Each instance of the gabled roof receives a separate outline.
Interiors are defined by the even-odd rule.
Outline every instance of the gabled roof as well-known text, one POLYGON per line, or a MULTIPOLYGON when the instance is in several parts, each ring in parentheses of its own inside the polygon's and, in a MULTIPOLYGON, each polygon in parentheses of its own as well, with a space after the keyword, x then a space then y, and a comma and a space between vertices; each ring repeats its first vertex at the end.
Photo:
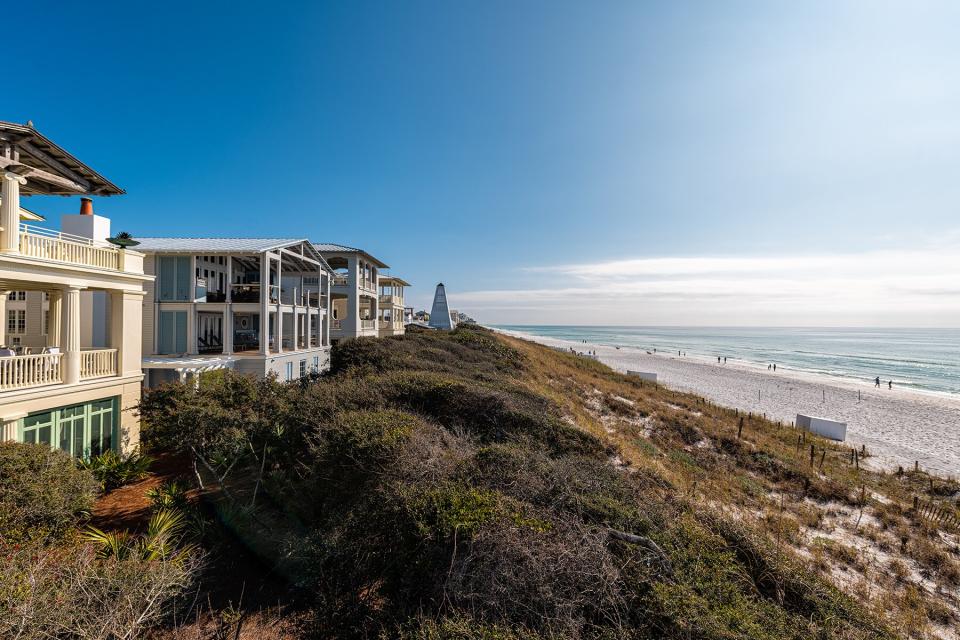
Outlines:
MULTIPOLYGON (((201 255, 233 254, 238 253, 258 254, 279 249, 302 245, 307 251, 306 257, 320 263, 328 272, 333 270, 308 239, 247 238, 205 238, 148 237, 136 239, 140 244, 136 246, 136 250, 148 253, 176 254, 181 253, 201 255)), ((293 251, 283 254, 289 256, 293 251)))
POLYGON ((404 286, 411 286, 409 282, 407 282, 400 278, 395 276, 389 275, 385 276, 380 274, 378 281, 380 285, 384 285, 391 286, 389 285, 404 286))
POLYGON ((137 251, 171 253, 191 253, 208 254, 245 252, 254 253, 259 253, 309 241, 301 239, 253 238, 188 238, 166 237, 149 237, 145 238, 136 238, 141 244, 136 247, 137 251))
POLYGON ((355 253, 363 256, 375 264, 380 268, 389 268, 389 266, 362 249, 347 246, 334 243, 315 243, 312 244, 322 254, 340 254, 355 253))
POLYGON ((94 195, 103 196, 118 195, 126 193, 121 189, 29 125, 0 121, 0 168, 20 174, 27 178, 27 184, 21 187, 21 195, 94 195), (12 154, 17 151, 19 158, 12 154))

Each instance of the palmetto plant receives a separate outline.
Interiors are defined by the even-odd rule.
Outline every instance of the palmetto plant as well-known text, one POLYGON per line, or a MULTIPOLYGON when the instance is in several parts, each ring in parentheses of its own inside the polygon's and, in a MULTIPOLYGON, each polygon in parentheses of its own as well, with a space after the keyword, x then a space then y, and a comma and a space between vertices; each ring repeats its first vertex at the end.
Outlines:
POLYGON ((145 478, 154 459, 150 456, 133 453, 124 457, 109 450, 102 454, 94 457, 87 461, 80 461, 81 466, 90 470, 100 483, 104 491, 110 491, 123 485, 145 478))
POLYGON ((127 532, 106 532, 94 527, 88 527, 83 538, 98 547, 98 555, 105 558, 116 558, 121 560, 133 557, 146 561, 163 560, 177 560, 183 558, 195 549, 193 544, 183 544, 184 532, 186 521, 183 512, 175 509, 160 509, 153 514, 143 535, 134 536, 127 532))
POLYGON ((183 510, 188 506, 187 487, 181 480, 172 480, 150 489, 146 492, 146 496, 151 502, 154 509, 174 509, 183 510))

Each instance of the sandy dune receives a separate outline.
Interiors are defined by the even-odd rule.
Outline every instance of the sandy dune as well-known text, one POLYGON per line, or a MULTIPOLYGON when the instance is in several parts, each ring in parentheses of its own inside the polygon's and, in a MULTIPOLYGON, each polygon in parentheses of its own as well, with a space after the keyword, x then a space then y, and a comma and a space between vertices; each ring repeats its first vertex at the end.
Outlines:
POLYGON ((724 365, 712 360, 664 353, 650 354, 643 350, 629 347, 617 348, 541 337, 509 331, 502 332, 550 346, 596 351, 601 361, 619 371, 634 370, 655 372, 662 384, 678 390, 693 392, 720 404, 750 412, 766 414, 767 418, 792 422, 798 412, 848 422, 847 442, 853 446, 867 445, 871 466, 893 469, 898 465, 911 466, 918 460, 922 468, 951 476, 960 475, 960 398, 902 389, 875 388, 872 382, 861 383, 808 374, 779 366, 776 373, 769 372, 765 366, 731 359, 724 365))

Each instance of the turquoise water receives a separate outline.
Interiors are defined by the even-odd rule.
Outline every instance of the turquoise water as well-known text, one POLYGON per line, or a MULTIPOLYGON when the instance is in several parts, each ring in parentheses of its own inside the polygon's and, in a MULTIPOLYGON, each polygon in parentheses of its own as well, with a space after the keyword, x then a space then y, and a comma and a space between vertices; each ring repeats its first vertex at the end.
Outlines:
POLYGON ((879 375, 884 384, 892 378, 894 385, 941 393, 960 394, 960 329, 785 328, 734 328, 496 325, 500 328, 546 337, 614 346, 625 346, 669 352, 684 351, 688 354, 713 358, 721 356, 763 364, 770 363, 807 372, 870 382, 879 375))

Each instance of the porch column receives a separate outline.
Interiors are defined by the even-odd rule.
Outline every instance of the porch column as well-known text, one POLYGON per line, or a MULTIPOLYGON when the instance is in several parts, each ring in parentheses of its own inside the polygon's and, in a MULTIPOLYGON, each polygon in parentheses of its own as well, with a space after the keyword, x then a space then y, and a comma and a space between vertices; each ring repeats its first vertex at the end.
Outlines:
POLYGON ((269 256, 267 253, 261 253, 260 258, 261 262, 260 289, 260 324, 259 353, 266 356, 269 352, 269 330, 270 326, 269 317, 269 275, 270 271, 269 256))
POLYGON ((0 423, 0 441, 16 441, 18 434, 18 419, 3 419, 0 423))
POLYGON ((0 291, 0 346, 6 346, 7 315, 6 304, 9 292, 7 291, 0 291))
POLYGON ((60 347, 62 342, 61 330, 62 322, 62 293, 59 289, 48 292, 49 301, 49 318, 47 332, 47 347, 60 347))
POLYGON ((279 354, 283 352, 283 347, 282 343, 283 335, 283 313, 280 305, 277 305, 275 316, 275 353, 279 354))
POLYGON ((0 225, 3 229, 2 240, 0 240, 0 252, 19 252, 20 216, 20 186, 26 184, 26 178, 5 170, 0 176, 2 203, 0 207, 0 225))
POLYGON ((80 382, 81 367, 80 294, 82 287, 68 285, 63 291, 62 314, 62 341, 61 348, 63 352, 63 380, 65 384, 74 384, 80 382))
POLYGON ((305 332, 306 348, 312 348, 313 328, 313 315, 311 312, 310 308, 308 308, 306 313, 305 322, 305 332))
POLYGON ((226 304, 223 312, 222 329, 222 343, 223 349, 222 353, 225 355, 231 355, 233 352, 234 322, 232 305, 226 304))

